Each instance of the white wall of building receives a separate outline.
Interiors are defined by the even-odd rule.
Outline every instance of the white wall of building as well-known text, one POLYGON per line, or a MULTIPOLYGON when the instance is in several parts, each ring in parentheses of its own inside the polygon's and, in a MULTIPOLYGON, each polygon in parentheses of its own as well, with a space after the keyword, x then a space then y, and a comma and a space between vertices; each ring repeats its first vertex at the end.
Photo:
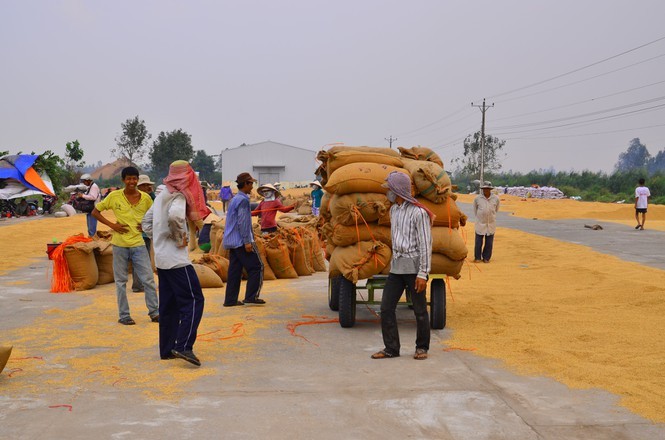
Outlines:
POLYGON ((262 184, 278 182, 297 182, 312 181, 315 177, 314 172, 318 166, 315 151, 305 149, 271 141, 264 142, 222 150, 222 180, 234 182, 239 173, 248 172, 262 184))

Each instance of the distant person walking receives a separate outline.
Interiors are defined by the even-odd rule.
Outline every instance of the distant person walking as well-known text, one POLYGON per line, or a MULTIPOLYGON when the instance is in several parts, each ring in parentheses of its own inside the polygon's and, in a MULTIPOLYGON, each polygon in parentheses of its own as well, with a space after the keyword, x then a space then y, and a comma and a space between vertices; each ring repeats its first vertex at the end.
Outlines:
POLYGON ((265 304, 264 300, 259 298, 263 280, 263 265, 253 235, 249 194, 250 194, 256 181, 249 173, 245 172, 238 175, 236 180, 239 191, 229 204, 223 238, 223 246, 230 251, 229 260, 228 278, 223 306, 228 307, 242 305, 246 303, 257 304, 265 304), (243 267, 247 272, 247 282, 244 302, 238 300, 243 267))
POLYGON ((158 302, 155 283, 149 254, 142 236, 142 221, 145 214, 153 204, 152 200, 148 194, 137 190, 139 171, 134 167, 127 167, 122 170, 121 175, 125 187, 112 192, 102 201, 97 204, 92 213, 97 220, 110 227, 114 232, 111 241, 113 245, 113 267, 119 313, 119 324, 134 325, 135 321, 131 318, 129 305, 126 292, 126 284, 128 280, 128 265, 130 261, 139 279, 145 290, 145 300, 149 316, 153 322, 159 322, 158 302), (100 212, 111 209, 116 219, 115 224, 103 216, 100 212))
POLYGON ((639 186, 635 190, 635 218, 637 222, 635 229, 644 230, 644 226, 648 205, 648 201, 651 196, 649 188, 645 186, 645 179, 641 178, 638 182, 639 186), (641 213, 641 223, 639 217, 639 216, 641 213))
POLYGON ((219 197, 222 202, 223 212, 226 214, 229 202, 234 196, 233 192, 230 186, 231 182, 225 181, 220 191, 219 197))
MULTIPOLYGON (((87 191, 83 194, 79 193, 77 197, 81 199, 93 201, 94 206, 101 201, 101 192, 99 187, 93 180, 90 174, 86 173, 81 176, 80 180, 86 185, 87 191)), ((92 209, 88 212, 86 212, 86 217, 88 233, 89 237, 93 237, 96 233, 98 221, 92 214, 92 209)))
POLYGON ((490 184, 485 183, 481 187, 482 194, 479 194, 474 200, 473 207, 475 218, 475 239, 474 262, 480 262, 489 263, 492 255, 494 237, 496 229, 496 216, 500 205, 500 201, 497 195, 490 193, 493 188, 490 184))
POLYGON ((188 250, 188 219, 196 222, 210 213, 202 197, 197 197, 200 185, 197 178, 188 162, 179 159, 170 165, 169 174, 164 180, 165 187, 156 198, 154 203, 143 219, 143 229, 153 240, 159 285, 159 347, 161 359, 181 358, 197 366, 202 365, 193 350, 204 307, 204 298, 198 277, 189 259, 188 250))
POLYGON ((319 216, 321 201, 324 194, 323 192, 321 183, 317 179, 309 184, 312 189, 311 193, 312 205, 312 215, 319 216))

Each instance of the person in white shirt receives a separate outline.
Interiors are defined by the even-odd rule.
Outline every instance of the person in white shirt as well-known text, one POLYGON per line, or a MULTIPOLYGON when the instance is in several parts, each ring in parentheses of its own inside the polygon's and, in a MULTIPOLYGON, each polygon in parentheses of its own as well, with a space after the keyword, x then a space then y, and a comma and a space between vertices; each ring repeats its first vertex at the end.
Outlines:
POLYGON ((482 194, 480 194, 474 199, 473 206, 474 214, 476 219, 475 224, 475 239, 474 262, 480 262, 489 263, 492 255, 494 237, 496 229, 496 215, 499 210, 500 202, 498 196, 490 192, 494 187, 486 183, 481 186, 482 194))
POLYGON ((159 282, 159 346, 161 359, 181 358, 197 366, 202 365, 193 350, 204 307, 204 298, 199 280, 188 256, 188 220, 195 222, 201 220, 211 213, 204 200, 199 181, 189 163, 183 160, 174 162, 170 165, 169 174, 163 181, 165 186, 157 196, 152 206, 145 215, 142 222, 142 230, 153 239, 154 256, 159 282))
MULTIPOLYGON (((101 192, 99 187, 93 180, 90 174, 87 173, 82 175, 80 179, 88 188, 85 194, 78 194, 78 198, 93 201, 93 208, 97 203, 101 201, 101 192)), ((88 232, 89 237, 96 235, 98 220, 92 215, 92 208, 90 211, 86 212, 86 216, 88 232)))
POLYGON ((647 210, 648 205, 648 201, 651 195, 648 187, 645 186, 645 179, 641 178, 638 182, 639 186, 635 190, 635 218, 637 222, 635 229, 644 230, 644 226, 647 210), (639 216, 641 213, 641 223, 639 217, 639 216))

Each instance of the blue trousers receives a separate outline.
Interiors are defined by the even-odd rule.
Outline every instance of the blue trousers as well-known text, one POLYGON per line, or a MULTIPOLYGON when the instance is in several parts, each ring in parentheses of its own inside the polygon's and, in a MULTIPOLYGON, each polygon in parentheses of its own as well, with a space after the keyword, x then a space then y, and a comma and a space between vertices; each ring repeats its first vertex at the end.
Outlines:
POLYGON ((415 292, 415 286, 416 274, 399 274, 389 273, 383 291, 381 305, 381 325, 383 338, 386 352, 395 355, 400 355, 400 342, 396 316, 396 307, 405 289, 409 290, 416 320, 416 349, 420 349, 429 350, 430 340, 430 329, 429 318, 427 310, 427 304, 426 291, 419 292, 415 292))
POLYGON ((481 260, 489 261, 492 255, 494 235, 485 235, 475 234, 475 243, 474 254, 475 260, 481 260), (484 249, 483 246, 483 239, 484 241, 484 249))
POLYGON ((192 264, 184 267, 171 269, 158 269, 159 293, 159 346, 161 358, 168 358, 173 349, 180 352, 192 350, 197 336, 197 331, 201 320, 204 307, 204 297, 198 278, 192 264))
POLYGON ((91 237, 95 235, 97 230, 98 221, 92 214, 88 213, 86 215, 87 226, 88 232, 88 236, 91 237))
POLYGON ((263 280, 263 265, 256 244, 252 243, 252 252, 247 252, 244 247, 230 249, 228 276, 226 288, 224 305, 235 304, 238 300, 241 282, 243 268, 247 271, 248 279, 245 294, 245 300, 258 300, 263 280))

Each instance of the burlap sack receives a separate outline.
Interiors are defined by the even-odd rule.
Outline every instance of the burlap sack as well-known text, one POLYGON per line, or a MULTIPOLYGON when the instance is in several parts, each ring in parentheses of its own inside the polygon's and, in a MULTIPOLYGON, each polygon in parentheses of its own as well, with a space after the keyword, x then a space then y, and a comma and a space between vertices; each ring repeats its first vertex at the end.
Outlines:
POLYGON ((13 346, 0 346, 0 373, 2 372, 8 361, 12 351, 13 346))
POLYGON ((310 234, 311 245, 312 259, 311 257, 313 269, 317 272, 323 272, 327 271, 324 254, 319 238, 317 233, 313 231, 307 230, 307 233, 310 234))
POLYGON ((435 152, 428 148, 424 147, 417 146, 409 149, 402 147, 398 147, 402 157, 415 160, 425 161, 429 161, 435 163, 443 168, 444 166, 442 161, 440 157, 435 152))
POLYGON ((451 276, 457 279, 461 277, 460 273, 465 260, 455 261, 442 254, 436 253, 432 253, 432 261, 430 273, 433 274, 443 274, 451 276))
POLYGON ((346 247, 336 247, 331 258, 331 266, 338 269, 345 278, 354 283, 361 279, 366 279, 381 272, 390 262, 392 253, 390 247, 380 242, 371 242, 365 241, 346 247))
POLYGON ((336 224, 340 224, 349 226, 363 223, 361 216, 367 223, 376 222, 380 224, 389 224, 390 220, 389 213, 390 203, 384 194, 372 193, 353 193, 344 195, 334 195, 331 199, 330 209, 331 221, 336 224))
MULTIPOLYGON (((319 152, 321 153, 326 153, 325 157, 327 162, 327 159, 331 154, 335 154, 344 151, 364 152, 371 153, 378 153, 390 156, 400 157, 400 153, 396 150, 389 148, 381 147, 359 146, 345 146, 335 146, 326 151, 319 152)), ((320 156, 316 157, 321 160, 320 156)))
POLYGON ((228 278, 229 260, 221 256, 209 253, 202 256, 198 260, 194 260, 193 263, 203 265, 208 267, 214 271, 220 278, 223 282, 227 282, 228 278))
POLYGON ((304 229, 301 231, 301 235, 303 238, 304 249, 305 257, 305 262, 310 273, 311 274, 317 271, 314 269, 313 260, 314 258, 312 244, 312 235, 308 233, 304 229))
POLYGON ((394 171, 400 172, 410 176, 408 171, 404 169, 382 164, 366 163, 353 163, 344 166, 336 170, 329 178, 324 188, 328 192, 339 195, 354 193, 376 193, 387 194, 387 189, 382 187, 388 175, 394 171))
POLYGON ((461 218, 463 215, 455 201, 450 198, 446 198, 442 203, 436 204, 422 197, 417 197, 417 200, 433 212, 436 216, 433 226, 443 226, 455 229, 459 228, 461 218))
POLYGON ((325 247, 324 252, 325 250, 325 259, 330 262, 331 260, 332 254, 334 251, 336 247, 331 241, 327 241, 325 247))
POLYGON ((72 280, 73 280, 75 290, 79 291, 93 289, 97 284, 99 275, 94 253, 94 249, 99 246, 99 242, 94 241, 90 242, 81 242, 66 246, 64 249, 64 253, 72 280))
POLYGON ((201 288, 216 288, 223 287, 224 284, 220 276, 211 268, 201 264, 195 264, 194 262, 193 266, 195 270, 201 286, 201 288))
POLYGON ((107 241, 111 241, 113 235, 111 231, 109 230, 98 230, 92 238, 94 240, 107 241))
POLYGON ((432 227, 432 251, 435 253, 439 253, 444 255, 455 261, 463 260, 467 257, 468 251, 467 247, 459 232, 459 230, 445 227, 432 227))
POLYGON ((311 215, 311 206, 310 208, 309 215, 305 215, 296 217, 282 216, 278 218, 277 223, 279 227, 283 228, 287 228, 306 227, 315 230, 320 219, 317 216, 311 215))
POLYGON ((333 262, 331 261, 329 264, 328 273, 328 277, 331 278, 337 277, 342 275, 341 271, 337 268, 333 262))
POLYGON ((256 243, 263 266, 263 280, 273 280, 277 279, 277 278, 270 265, 267 258, 266 250, 265 245, 265 241, 260 237, 255 237, 256 243))
POLYGON ((324 219, 326 221, 330 221, 331 217, 330 210, 330 205, 332 197, 332 195, 327 192, 324 191, 324 194, 321 200, 321 203, 319 213, 320 217, 324 219))
POLYGON ((297 209, 297 213, 300 215, 305 215, 312 214, 312 209, 311 205, 305 204, 301 204, 297 209))
POLYGON ((291 262, 287 245, 282 240, 277 237, 273 237, 265 243, 266 254, 269 264, 277 278, 280 279, 297 278, 298 275, 291 262))
POLYGON ((327 173, 329 177, 331 175, 340 167, 353 163, 372 163, 383 164, 401 168, 403 165, 402 158, 377 152, 367 151, 343 150, 345 151, 340 151, 328 152, 327 165, 327 173))
POLYGON ((224 227, 224 220, 216 221, 218 222, 213 221, 211 225, 210 235, 211 245, 211 249, 209 253, 215 254, 219 254, 219 251, 222 243, 224 227))
POLYGON ((357 226, 333 225, 329 240, 336 246, 349 246, 358 242, 377 240, 392 248, 392 243, 391 230, 390 226, 378 225, 374 223, 366 224, 362 223, 357 226))
POLYGON ((435 203, 442 203, 447 198, 447 194, 451 192, 451 181, 449 176, 440 166, 433 162, 421 161, 412 160, 414 161, 405 161, 404 168, 409 171, 417 191, 419 195, 435 203))
POLYGON ((308 265, 306 261, 304 239, 301 237, 294 234, 290 234, 286 236, 286 241, 288 248, 291 262, 298 276, 307 276, 312 274, 313 272, 308 265))
POLYGON ((114 282, 113 261, 113 245, 109 242, 100 240, 98 248, 94 249, 94 254, 98 271, 98 279, 97 284, 101 285, 114 282))

